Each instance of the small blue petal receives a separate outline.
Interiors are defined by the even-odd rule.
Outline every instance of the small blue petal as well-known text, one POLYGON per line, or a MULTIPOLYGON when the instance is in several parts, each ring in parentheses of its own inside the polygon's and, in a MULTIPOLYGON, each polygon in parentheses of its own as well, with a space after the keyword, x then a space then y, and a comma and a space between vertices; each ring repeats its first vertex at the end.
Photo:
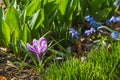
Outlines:
POLYGON ((118 2, 114 2, 114 6, 118 6, 118 2))
POLYGON ((118 6, 120 2, 120 0, 116 0, 114 3, 114 6, 118 6))
POLYGON ((72 39, 74 36, 77 40, 78 39, 79 33, 75 30, 72 28, 68 29, 71 31, 68 32, 72 34, 72 39))
POLYGON ((86 30, 85 33, 88 37, 89 36, 91 35, 91 31, 90 30, 86 30))
POLYGON ((97 31, 93 28, 89 29, 91 30, 86 30, 84 33, 88 36, 92 35, 95 31, 96 32, 97 31))
POLYGON ((120 22, 120 16, 116 18, 117 22, 120 22))
POLYGON ((111 24, 111 20, 107 20, 106 22, 107 24, 111 24))
POLYGON ((90 15, 86 16, 85 15, 85 19, 88 21, 90 21, 90 15))
POLYGON ((92 21, 91 23, 90 21, 90 25, 93 27, 97 27, 96 23, 92 21))
POLYGON ((118 33, 114 31, 114 32, 111 33, 111 37, 116 39, 117 38, 119 37, 118 33))
POLYGON ((90 30, 91 32, 95 32, 97 31, 93 28, 91 28, 90 30))

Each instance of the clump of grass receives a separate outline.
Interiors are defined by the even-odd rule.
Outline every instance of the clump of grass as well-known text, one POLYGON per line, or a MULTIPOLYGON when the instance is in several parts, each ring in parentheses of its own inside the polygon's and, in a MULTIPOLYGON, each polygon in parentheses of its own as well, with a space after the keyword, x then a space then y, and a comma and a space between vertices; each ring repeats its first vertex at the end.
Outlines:
POLYGON ((47 68, 43 78, 45 80, 116 80, 120 79, 120 54, 119 50, 120 52, 120 47, 119 42, 115 43, 112 43, 110 48, 108 49, 110 50, 107 50, 107 46, 105 47, 99 48, 98 51, 96 51, 92 50, 88 55, 88 60, 87 60, 83 62, 82 63, 79 59, 75 58, 70 58, 68 59, 64 62, 60 64, 57 64, 59 63, 55 61, 51 66, 47 68))

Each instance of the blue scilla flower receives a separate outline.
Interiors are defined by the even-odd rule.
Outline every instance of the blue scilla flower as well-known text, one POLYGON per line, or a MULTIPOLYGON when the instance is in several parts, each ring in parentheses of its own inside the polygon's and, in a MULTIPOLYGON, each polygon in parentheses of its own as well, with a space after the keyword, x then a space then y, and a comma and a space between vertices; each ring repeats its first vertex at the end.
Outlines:
POLYGON ((108 23, 106 24, 111 24, 112 22, 117 23, 115 22, 120 22, 120 16, 116 17, 112 16, 109 20, 105 21, 108 23))
POLYGON ((95 32, 97 31, 93 28, 89 29, 91 30, 87 30, 84 32, 87 36, 91 36, 90 35, 95 32))
POLYGON ((120 22, 120 16, 118 16, 117 18, 116 16, 116 21, 119 22, 120 22))
POLYGON ((111 24, 112 23, 111 20, 108 19, 106 22, 107 24, 111 24))
POLYGON ((97 28, 98 26, 98 25, 95 21, 91 21, 90 24, 92 27, 97 28))
POLYGON ((116 0, 114 3, 114 6, 118 6, 120 2, 120 0, 116 0))
POLYGON ((91 16, 90 18, 90 15, 86 16, 85 17, 86 21, 94 22, 94 20, 91 16))
POLYGON ((73 34, 72 35, 72 39, 74 36, 77 40, 78 39, 79 33, 75 30, 72 28, 70 28, 69 31, 69 33, 73 34))
POLYGON ((117 17, 112 16, 110 20, 110 21, 116 23, 114 22, 118 22, 117 19, 117 17))
POLYGON ((88 16, 85 16, 86 21, 89 21, 91 26, 94 28, 95 28, 99 27, 100 24, 96 23, 92 17, 91 18, 89 14, 88 16))
POLYGON ((119 34, 115 31, 114 30, 111 34, 111 37, 115 39, 119 38, 119 34))

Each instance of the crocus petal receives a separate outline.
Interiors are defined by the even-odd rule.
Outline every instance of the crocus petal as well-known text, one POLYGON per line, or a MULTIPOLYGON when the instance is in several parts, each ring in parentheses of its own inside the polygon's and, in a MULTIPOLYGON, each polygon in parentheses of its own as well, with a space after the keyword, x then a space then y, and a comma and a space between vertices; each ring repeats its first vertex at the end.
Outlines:
POLYGON ((42 37, 43 38, 40 38, 39 42, 40 48, 40 52, 44 52, 47 48, 47 40, 46 39, 42 37))
POLYGON ((35 44, 39 44, 38 41, 39 40, 33 39, 33 46, 35 44))
POLYGON ((46 51, 47 47, 48 46, 44 46, 40 48, 40 50, 42 53, 46 51))
POLYGON ((33 45, 35 52, 35 53, 39 54, 40 52, 40 48, 38 44, 36 43, 33 44, 33 45))
POLYGON ((29 43, 27 43, 27 47, 30 51, 35 52, 36 52, 34 48, 33 49, 33 45, 32 47, 29 43))
POLYGON ((41 39, 40 37, 39 43, 40 47, 45 46, 47 46, 47 40, 46 39, 42 37, 41 39))

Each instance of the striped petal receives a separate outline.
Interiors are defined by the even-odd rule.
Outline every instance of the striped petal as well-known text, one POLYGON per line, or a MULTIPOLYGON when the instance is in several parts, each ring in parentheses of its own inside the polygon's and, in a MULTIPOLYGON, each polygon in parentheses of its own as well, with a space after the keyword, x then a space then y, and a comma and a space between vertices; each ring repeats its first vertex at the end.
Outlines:
POLYGON ((32 47, 29 43, 27 43, 27 47, 30 51, 35 52, 36 52, 34 48, 33 49, 33 45, 32 47))
POLYGON ((47 40, 46 39, 42 37, 41 39, 40 37, 39 43, 40 47, 40 51, 43 53, 47 48, 47 40))

